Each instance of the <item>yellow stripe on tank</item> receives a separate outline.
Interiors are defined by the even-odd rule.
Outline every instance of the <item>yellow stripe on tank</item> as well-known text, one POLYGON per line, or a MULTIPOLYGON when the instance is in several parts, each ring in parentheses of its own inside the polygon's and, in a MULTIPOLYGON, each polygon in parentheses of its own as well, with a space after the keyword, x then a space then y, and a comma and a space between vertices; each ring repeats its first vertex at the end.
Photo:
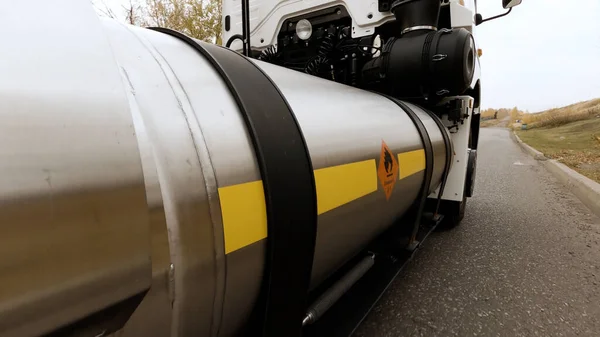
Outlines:
POLYGON ((225 246, 225 253, 227 254, 263 239, 267 237, 267 230, 266 207, 262 180, 245 183, 219 188, 218 191, 220 201, 223 225, 225 246))
POLYGON ((377 167, 374 159, 364 161, 351 163, 319 169, 314 171, 317 196, 318 213, 319 215, 360 198, 377 190, 377 167))
MULTIPOLYGON (((225 254, 235 251, 267 237, 267 229, 266 206, 262 181, 255 181, 224 187, 218 188, 224 230, 225 254)), ((314 171, 317 196, 317 207, 319 215, 344 205, 378 190, 377 165, 375 158, 368 160, 319 169, 314 171)), ((399 180, 425 169, 425 160, 424 149, 398 154, 399 172, 399 180)))
POLYGON ((411 175, 421 171, 425 169, 425 153, 423 149, 411 151, 398 154, 399 172, 399 180, 403 179, 411 175))
MULTIPOLYGON (((244 247, 267 237, 267 228, 266 207, 262 180, 219 188, 218 191, 220 200, 224 231, 225 249, 226 254, 244 247)), ((317 203, 318 215, 341 206, 377 190, 376 161, 373 159, 364 161, 324 168, 314 171, 317 194, 317 203)))

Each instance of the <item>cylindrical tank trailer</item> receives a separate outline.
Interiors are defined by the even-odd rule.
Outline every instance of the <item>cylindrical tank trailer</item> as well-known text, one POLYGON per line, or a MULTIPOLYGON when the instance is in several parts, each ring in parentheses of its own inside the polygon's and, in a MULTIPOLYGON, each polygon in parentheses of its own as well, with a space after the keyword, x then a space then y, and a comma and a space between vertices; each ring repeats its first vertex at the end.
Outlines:
POLYGON ((294 297, 264 300, 282 290, 275 288, 289 275, 305 293, 314 290, 413 207, 426 185, 428 194, 440 186, 447 166, 448 138, 434 115, 415 105, 254 60, 224 48, 199 42, 169 31, 138 28, 107 20, 99 22, 86 11, 84 16, 68 20, 82 25, 54 25, 33 41, 25 42, 26 31, 10 40, 4 51, 0 88, 1 108, 0 219, 4 230, 0 240, 0 333, 3 337, 42 334, 103 336, 114 332, 116 336, 236 336, 253 320, 255 308, 288 301, 291 308, 294 297))

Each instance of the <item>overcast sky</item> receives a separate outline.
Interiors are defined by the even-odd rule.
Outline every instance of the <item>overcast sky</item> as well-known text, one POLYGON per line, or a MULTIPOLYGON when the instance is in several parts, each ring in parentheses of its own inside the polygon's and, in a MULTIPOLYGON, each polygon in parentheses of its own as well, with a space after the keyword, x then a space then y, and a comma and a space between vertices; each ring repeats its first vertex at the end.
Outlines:
MULTIPOLYGON (((487 107, 515 107, 532 112, 566 105, 580 101, 600 97, 600 0, 523 0, 522 4, 514 8, 508 16, 484 23, 477 27, 478 42, 483 51, 481 59, 482 73, 482 106, 487 107)), ((478 9, 484 18, 502 12, 501 0, 478 0, 478 9)))
MULTIPOLYGON (((600 97, 600 0, 523 0, 522 4, 514 8, 508 16, 484 23, 476 28, 478 46, 484 51, 481 58, 482 74, 482 108, 516 107, 533 112, 566 105, 580 101, 600 97)), ((484 18, 502 13, 501 0, 478 0, 478 9, 484 18)), ((119 0, 103 0, 118 14, 122 13, 121 4, 129 1, 119 0)))

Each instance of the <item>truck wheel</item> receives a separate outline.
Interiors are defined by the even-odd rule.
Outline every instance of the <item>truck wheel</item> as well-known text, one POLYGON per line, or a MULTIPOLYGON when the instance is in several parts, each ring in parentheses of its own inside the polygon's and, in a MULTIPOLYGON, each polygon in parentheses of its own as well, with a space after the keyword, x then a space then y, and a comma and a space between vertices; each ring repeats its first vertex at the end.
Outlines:
POLYGON ((467 200, 467 197, 471 197, 473 194, 476 172, 477 158, 477 151, 471 148, 472 144, 472 133, 469 133, 469 148, 468 163, 463 194, 463 198, 461 202, 444 200, 440 206, 440 213, 444 215, 444 218, 438 227, 443 230, 451 229, 457 227, 464 218, 467 200))
POLYGON ((441 229, 451 229, 457 227, 464 217, 467 201, 467 197, 472 196, 475 177, 476 163, 476 150, 470 150, 467 171, 463 191, 463 198, 461 202, 455 201, 444 200, 440 206, 440 213, 444 215, 444 218, 440 224, 441 229))
POLYGON ((440 207, 440 213, 444 215, 443 219, 439 226, 443 230, 447 230, 452 229, 456 227, 460 224, 464 217, 466 206, 467 200, 466 193, 463 194, 463 199, 461 202, 453 201, 443 201, 440 207))

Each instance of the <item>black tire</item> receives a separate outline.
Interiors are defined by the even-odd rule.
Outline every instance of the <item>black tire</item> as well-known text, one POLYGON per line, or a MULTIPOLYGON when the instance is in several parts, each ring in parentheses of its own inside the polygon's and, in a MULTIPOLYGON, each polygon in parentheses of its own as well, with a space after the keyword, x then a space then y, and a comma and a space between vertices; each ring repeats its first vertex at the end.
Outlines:
POLYGON ((445 230, 452 229, 456 227, 460 224, 464 217, 466 208, 467 200, 466 193, 463 194, 463 199, 461 202, 444 200, 440 206, 442 212, 439 212, 445 216, 442 221, 439 225, 440 229, 445 230))

